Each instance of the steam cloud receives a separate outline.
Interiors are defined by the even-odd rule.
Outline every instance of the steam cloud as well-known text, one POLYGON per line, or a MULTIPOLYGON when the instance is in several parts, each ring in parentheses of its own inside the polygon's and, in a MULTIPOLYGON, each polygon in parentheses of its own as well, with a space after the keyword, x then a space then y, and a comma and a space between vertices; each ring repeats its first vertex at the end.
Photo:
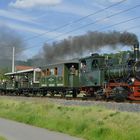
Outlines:
POLYGON ((136 35, 132 33, 127 32, 123 32, 123 33, 115 31, 109 32, 100 32, 96 31, 94 32, 88 32, 87 34, 79 36, 71 37, 67 38, 69 39, 64 39, 64 40, 58 43, 55 43, 55 42, 50 45, 51 44, 44 44, 43 51, 44 49, 44 56, 46 60, 46 61, 51 63, 60 61, 67 58, 68 57, 74 58, 75 57, 81 56, 86 52, 92 51, 96 51, 99 49, 100 49, 105 46, 109 46, 109 47, 114 49, 118 47, 116 46, 120 44, 122 45, 126 45, 130 46, 135 44, 138 43, 138 40, 136 35))

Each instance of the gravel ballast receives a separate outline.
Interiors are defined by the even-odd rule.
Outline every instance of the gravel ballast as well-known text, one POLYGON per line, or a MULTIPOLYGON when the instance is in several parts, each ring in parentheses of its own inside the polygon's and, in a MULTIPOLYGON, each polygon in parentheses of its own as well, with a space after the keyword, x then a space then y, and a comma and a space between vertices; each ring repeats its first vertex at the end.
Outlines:
POLYGON ((140 112, 140 104, 132 103, 124 103, 110 102, 100 101, 96 101, 80 100, 73 100, 61 99, 42 97, 23 97, 7 96, 0 96, 0 99, 13 99, 18 100, 29 101, 33 101, 31 100, 35 101, 44 102, 48 101, 49 102, 58 104, 68 106, 99 106, 104 107, 108 109, 121 111, 130 112, 140 112))

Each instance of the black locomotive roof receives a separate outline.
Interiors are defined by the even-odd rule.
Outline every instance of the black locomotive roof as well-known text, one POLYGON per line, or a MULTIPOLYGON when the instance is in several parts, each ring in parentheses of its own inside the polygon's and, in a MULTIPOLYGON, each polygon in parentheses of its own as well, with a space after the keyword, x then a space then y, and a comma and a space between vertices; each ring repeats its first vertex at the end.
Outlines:
POLYGON ((98 54, 92 54, 89 56, 78 59, 80 60, 92 58, 104 58, 106 57, 98 54))
POLYGON ((49 64, 41 67, 41 68, 46 67, 48 67, 60 65, 68 64, 73 63, 71 64, 77 63, 78 65, 79 61, 78 59, 74 59, 76 60, 64 61, 62 63, 62 61, 58 63, 49 64))

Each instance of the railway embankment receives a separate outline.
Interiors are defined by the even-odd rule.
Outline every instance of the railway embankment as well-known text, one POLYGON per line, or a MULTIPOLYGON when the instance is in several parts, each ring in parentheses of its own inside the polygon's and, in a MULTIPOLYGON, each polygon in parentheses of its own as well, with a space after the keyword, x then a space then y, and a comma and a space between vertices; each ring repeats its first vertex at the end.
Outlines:
POLYGON ((61 105, 70 106, 88 106, 103 107, 107 109, 114 110, 122 112, 140 112, 140 105, 139 101, 138 103, 120 102, 116 102, 112 101, 108 102, 104 101, 97 101, 83 100, 85 101, 81 100, 74 100, 58 99, 52 99, 51 98, 47 99, 51 102, 53 102, 61 105))
MULTIPOLYGON (((90 101, 82 101, 60 100, 43 98, 26 98, 18 97, 14 98, 10 97, 0 97, 0 117, 6 118, 29 124, 36 126, 69 134, 75 136, 83 138, 86 140, 133 140, 140 140, 140 134, 139 132, 140 128, 140 117, 139 119, 140 112, 136 111, 137 112, 127 111, 122 111, 118 109, 114 108, 109 109, 103 106, 106 105, 99 105, 98 106, 99 102, 93 103, 90 101)), ((108 106, 113 106, 113 103, 109 103, 108 106)), ((121 103, 115 103, 119 105, 123 108, 121 103)))

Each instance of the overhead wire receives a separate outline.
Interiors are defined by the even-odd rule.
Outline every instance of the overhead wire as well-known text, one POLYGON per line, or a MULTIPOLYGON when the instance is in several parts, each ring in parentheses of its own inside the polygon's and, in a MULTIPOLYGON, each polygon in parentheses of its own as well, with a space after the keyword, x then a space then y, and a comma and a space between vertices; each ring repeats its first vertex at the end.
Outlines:
POLYGON ((100 30, 104 30, 115 26, 129 22, 140 18, 140 16, 139 16, 129 19, 116 23, 112 25, 106 26, 108 27, 100 28, 98 29, 100 30))
POLYGON ((140 7, 140 3, 139 5, 137 5, 133 7, 123 10, 114 14, 107 16, 104 18, 99 19, 93 22, 79 27, 69 31, 61 34, 52 39, 45 40, 47 41, 51 41, 62 36, 66 34, 70 34, 69 33, 77 31, 91 25, 93 25, 97 23, 106 19, 109 19, 110 18, 118 15, 129 11, 137 8, 140 7))
POLYGON ((62 29, 68 26, 81 21, 90 17, 91 16, 98 14, 107 10, 111 8, 119 5, 125 2, 126 1, 128 0, 123 0, 121 1, 120 1, 116 3, 102 9, 95 11, 97 12, 91 13, 89 14, 80 18, 65 24, 60 26, 56 28, 51 30, 52 31, 47 31, 35 36, 29 37, 31 38, 24 39, 24 41, 26 41, 36 38, 40 37, 46 34, 51 33, 58 30, 62 29))
MULTIPOLYGON (((93 22, 79 27, 64 33, 60 34, 60 35, 55 37, 52 39, 47 39, 46 42, 52 41, 65 35, 65 34, 69 34, 69 33, 77 31, 88 26, 93 25, 103 20, 108 19, 110 18, 118 15, 129 11, 134 9, 140 7, 140 3, 139 5, 135 5, 135 6, 121 11, 114 14, 112 14, 108 16, 107 16, 104 18, 99 19, 93 22)), ((128 21, 132 21, 136 19, 140 18, 140 17, 136 17, 134 18, 133 18, 119 22, 117 23, 104 28, 103 29, 109 28, 115 26, 125 23, 130 22, 128 21)), ((27 50, 36 46, 32 46, 24 49, 22 50, 27 50)))

